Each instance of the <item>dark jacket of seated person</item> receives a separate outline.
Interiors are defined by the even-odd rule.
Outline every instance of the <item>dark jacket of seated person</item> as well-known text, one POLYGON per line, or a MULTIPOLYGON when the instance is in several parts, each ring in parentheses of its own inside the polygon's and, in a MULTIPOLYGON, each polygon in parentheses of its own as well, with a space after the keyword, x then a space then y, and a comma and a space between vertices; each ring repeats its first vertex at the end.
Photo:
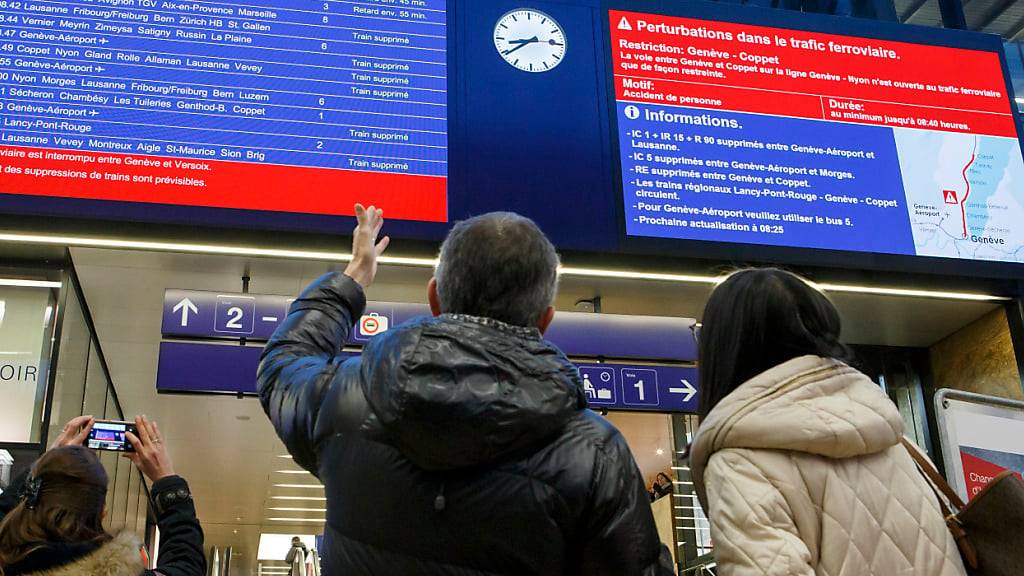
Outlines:
MULTIPOLYGON (((70 444, 54 448, 45 453, 28 472, 18 477, 5 493, 0 505, 3 521, 0 525, 0 573, 7 576, 205 576, 204 537, 186 481, 166 467, 162 468, 139 464, 152 483, 150 490, 160 532, 160 554, 156 571, 146 569, 146 554, 138 537, 133 530, 125 530, 115 535, 108 534, 102 526, 109 477, 95 453, 83 446, 70 444)), ((141 454, 132 456, 138 462, 141 454)))
MULTIPOLYGON (((622 436, 609 422, 589 410, 577 371, 562 352, 542 338, 540 330, 483 316, 447 313, 406 323, 371 339, 360 358, 345 360, 337 355, 366 306, 362 286, 346 274, 328 274, 315 281, 294 303, 287 318, 265 350, 258 378, 263 405, 295 460, 323 481, 328 501, 323 556, 325 573, 347 575, 516 575, 661 576, 673 573, 667 551, 660 543, 641 475, 622 436)), ((499 215, 505 234, 533 234, 551 250, 551 289, 544 306, 551 302, 557 255, 533 223, 516 215, 499 215)), ((498 285, 525 266, 513 257, 493 281, 498 285)), ((483 250, 498 253, 485 233, 469 240, 483 250)), ((472 237, 469 227, 495 224, 471 220, 455 228, 472 237)), ((528 253, 531 242, 513 238, 528 253)), ((439 268, 437 284, 449 277, 439 268)), ((438 298, 432 281, 431 302, 438 298)))

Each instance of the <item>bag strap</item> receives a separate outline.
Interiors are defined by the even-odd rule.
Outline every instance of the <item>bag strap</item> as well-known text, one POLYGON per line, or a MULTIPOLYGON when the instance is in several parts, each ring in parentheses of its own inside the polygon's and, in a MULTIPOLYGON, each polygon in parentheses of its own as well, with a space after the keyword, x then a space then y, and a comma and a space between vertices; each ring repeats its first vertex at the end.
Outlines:
POLYGON ((964 510, 965 504, 933 466, 928 458, 921 452, 919 448, 904 437, 900 441, 914 461, 919 471, 929 485, 936 496, 947 526, 954 539, 966 565, 975 570, 980 566, 977 551, 969 540, 966 530, 957 514, 964 510), (950 510, 950 506, 955 507, 955 512, 950 510))
POLYGON ((965 504, 959 496, 942 477, 923 453, 904 436, 900 441, 916 464, 918 469, 939 496, 939 500, 944 516, 948 517, 954 512, 949 509, 949 504, 958 512, 964 508, 965 504))

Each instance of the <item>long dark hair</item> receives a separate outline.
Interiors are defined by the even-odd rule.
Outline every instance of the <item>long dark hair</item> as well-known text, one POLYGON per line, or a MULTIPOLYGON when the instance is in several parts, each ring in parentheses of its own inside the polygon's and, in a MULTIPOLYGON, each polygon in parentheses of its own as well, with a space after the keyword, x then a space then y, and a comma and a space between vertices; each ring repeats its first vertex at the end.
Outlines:
POLYGON ((746 381, 786 361, 805 355, 814 355, 851 361, 853 352, 839 341, 841 327, 839 315, 833 304, 823 293, 799 276, 776 268, 744 269, 732 274, 715 288, 706 305, 699 335, 699 359, 701 391, 699 413, 702 419, 725 397, 746 381))
POLYGON ((27 555, 49 543, 81 543, 88 542, 105 543, 112 537, 104 531, 102 523, 108 483, 107 473, 97 457, 92 451, 81 446, 68 446, 48 451, 33 465, 29 482, 37 482, 38 494, 34 497, 25 498, 0 522, 0 575, 8 567, 24 559, 27 555))

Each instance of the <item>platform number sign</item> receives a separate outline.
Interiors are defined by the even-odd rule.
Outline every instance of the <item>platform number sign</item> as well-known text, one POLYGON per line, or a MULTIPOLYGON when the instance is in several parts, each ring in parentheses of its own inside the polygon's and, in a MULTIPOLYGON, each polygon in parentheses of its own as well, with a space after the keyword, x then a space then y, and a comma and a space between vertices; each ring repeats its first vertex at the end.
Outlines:
POLYGON ((256 313, 256 299, 252 297, 235 295, 219 295, 216 300, 215 331, 219 333, 245 335, 254 333, 254 321, 256 313))
POLYGON ((623 397, 623 404, 637 406, 654 406, 659 404, 658 372, 653 369, 622 368, 621 374, 623 397))

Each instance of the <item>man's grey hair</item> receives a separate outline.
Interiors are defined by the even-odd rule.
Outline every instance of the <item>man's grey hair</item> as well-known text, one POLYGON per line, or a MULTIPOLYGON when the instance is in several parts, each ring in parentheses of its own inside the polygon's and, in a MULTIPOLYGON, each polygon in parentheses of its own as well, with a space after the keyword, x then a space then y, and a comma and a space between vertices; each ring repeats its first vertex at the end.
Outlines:
POLYGON ((557 290, 559 257, 553 245, 532 220, 511 212, 494 212, 469 219, 456 224, 442 245, 435 275, 440 306, 443 313, 457 313, 491 318, 513 325, 533 327, 537 325, 546 309, 553 303, 557 290))

